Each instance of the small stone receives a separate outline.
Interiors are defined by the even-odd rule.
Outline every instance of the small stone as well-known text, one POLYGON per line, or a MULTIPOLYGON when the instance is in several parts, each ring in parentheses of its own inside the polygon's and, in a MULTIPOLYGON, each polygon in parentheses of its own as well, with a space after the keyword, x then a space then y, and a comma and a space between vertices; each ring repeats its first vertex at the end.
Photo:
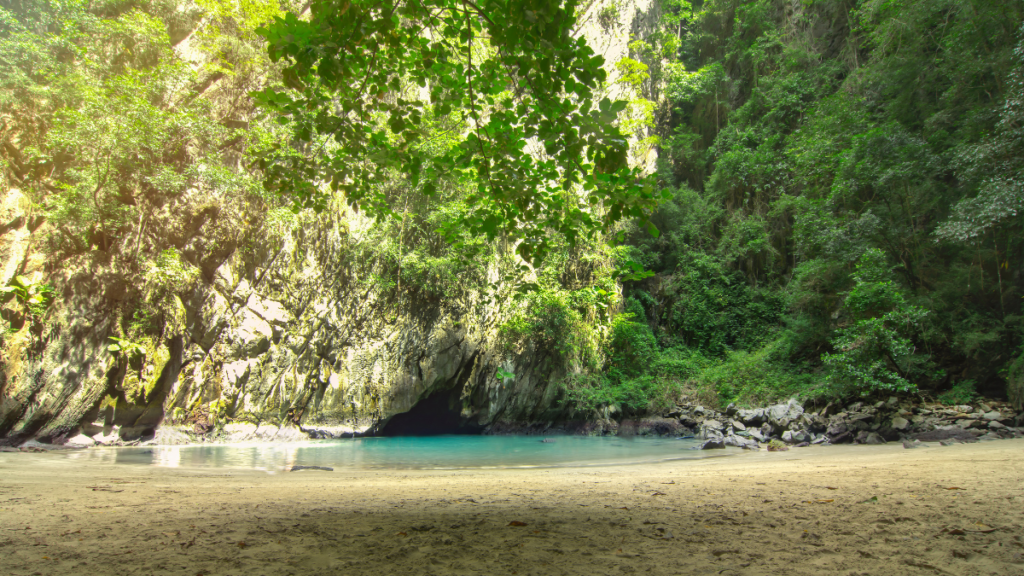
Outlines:
POLYGON ((874 445, 885 444, 886 442, 880 435, 874 432, 872 432, 867 434, 867 436, 864 441, 865 444, 874 445))

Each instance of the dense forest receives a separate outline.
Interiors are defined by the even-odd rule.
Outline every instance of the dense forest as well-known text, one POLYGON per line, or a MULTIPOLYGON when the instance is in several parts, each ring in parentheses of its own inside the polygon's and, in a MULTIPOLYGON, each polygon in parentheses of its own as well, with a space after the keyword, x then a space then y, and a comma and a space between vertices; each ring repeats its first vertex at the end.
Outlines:
MULTIPOLYGON (((0 10, 0 186, 46 235, 46 270, 93 269, 104 289, 120 291, 109 351, 125 366, 155 355, 156 343, 182 328, 181 297, 235 250, 263 250, 317 217, 368 219, 346 262, 393 311, 479 294, 505 311, 497 343, 511 352, 532 344, 550 352, 563 389, 560 401, 582 411, 612 405, 637 413, 685 395, 718 405, 919 392, 955 405, 983 394, 1024 402, 1024 318, 1021 314, 1024 178, 1024 4, 999 0, 752 0, 664 1, 641 13, 627 2, 551 5, 544 2, 315 2, 307 6, 272 0, 10 0, 0 10), (604 63, 581 38, 586 26, 607 35, 632 35, 627 57, 604 63)), ((76 290, 40 275, 9 274, 4 292, 4 364, 46 344, 60 300, 76 290)))

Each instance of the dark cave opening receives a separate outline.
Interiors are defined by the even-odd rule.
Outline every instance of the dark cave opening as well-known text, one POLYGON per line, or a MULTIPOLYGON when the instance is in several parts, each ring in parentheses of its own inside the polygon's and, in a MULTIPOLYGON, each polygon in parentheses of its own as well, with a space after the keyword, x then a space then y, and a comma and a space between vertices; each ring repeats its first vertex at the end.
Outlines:
POLYGON ((393 416, 378 433, 379 436, 424 436, 450 434, 480 434, 483 427, 468 421, 460 415, 461 402, 459 387, 436 392, 421 400, 407 412, 393 416))

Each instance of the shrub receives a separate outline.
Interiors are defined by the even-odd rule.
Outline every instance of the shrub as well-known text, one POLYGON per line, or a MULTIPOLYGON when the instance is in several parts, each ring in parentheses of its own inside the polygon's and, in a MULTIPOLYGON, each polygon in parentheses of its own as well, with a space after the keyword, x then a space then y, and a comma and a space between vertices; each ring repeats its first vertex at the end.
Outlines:
POLYGON ((917 387, 905 378, 916 348, 909 337, 917 331, 919 323, 927 311, 907 303, 901 289, 889 278, 890 274, 885 254, 881 250, 872 249, 865 252, 857 265, 856 284, 844 300, 844 309, 848 316, 847 325, 837 330, 832 343, 837 352, 823 355, 823 362, 830 368, 829 380, 837 392, 910 391, 917 387))
POLYGON ((938 401, 945 405, 957 405, 966 404, 974 400, 978 396, 975 388, 976 383, 972 380, 964 380, 954 385, 950 390, 938 396, 938 401))

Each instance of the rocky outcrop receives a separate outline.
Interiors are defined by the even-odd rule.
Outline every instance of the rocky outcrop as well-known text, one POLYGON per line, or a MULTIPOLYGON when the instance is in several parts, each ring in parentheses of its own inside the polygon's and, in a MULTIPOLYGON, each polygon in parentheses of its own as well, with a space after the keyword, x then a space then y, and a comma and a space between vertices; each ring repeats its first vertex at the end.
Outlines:
MULTIPOLYGON (((133 238, 120 238, 61 252, 60 261, 43 247, 50 238, 63 238, 61 230, 51 227, 19 190, 5 187, 0 193, 0 286, 20 274, 57 288, 52 308, 30 321, 19 317, 3 340, 0 377, 0 444, 18 444, 33 438, 56 442, 132 441, 153 436, 167 422, 201 434, 219 433, 227 422, 300 429, 319 437, 380 431, 396 414, 406 414, 429 398, 442 398, 440 409, 462 425, 487 429, 546 429, 554 425, 589 427, 603 415, 569 415, 559 403, 561 367, 553 351, 532 346, 510 351, 497 344, 497 329, 509 312, 510 285, 502 280, 497 262, 487 263, 486 286, 469 286, 441 294, 406 286, 388 286, 388 275, 361 262, 358 251, 374 222, 333 206, 318 218, 304 212, 290 229, 260 230, 264 210, 189 189, 159 208, 133 238), (162 327, 149 331, 152 341, 138 343, 145 351, 130 358, 110 352, 111 336, 123 336, 139 300, 155 300, 130 281, 144 276, 139 263, 173 246, 192 280, 168 287, 160 297, 162 327), (498 367, 511 377, 496 378, 498 367)), ((628 42, 649 32, 658 10, 650 0, 631 0, 615 4, 616 22, 597 22, 602 3, 589 5, 578 29, 607 60, 609 96, 622 95, 615 62, 629 53, 628 42)), ((4 320, 24 315, 7 301, 4 320)), ((656 155, 651 151, 643 161, 651 168, 656 155)))
POLYGON ((890 396, 887 400, 872 402, 855 402, 845 406, 830 404, 823 407, 803 406, 796 400, 760 409, 739 409, 731 404, 723 413, 700 406, 678 406, 669 413, 683 425, 698 431, 705 441, 701 447, 707 449, 731 446, 756 449, 758 443, 773 441, 794 445, 853 443, 864 444, 882 444, 895 441, 909 442, 912 447, 914 440, 971 442, 1003 438, 1024 437, 1024 414, 1015 413, 1009 404, 998 402, 979 403, 971 406, 946 406, 939 404, 916 403, 890 396))
POLYGON ((358 279, 359 270, 346 256, 355 241, 346 226, 325 218, 304 220, 305 232, 284 237, 278 246, 255 252, 236 251, 197 283, 192 292, 173 296, 179 308, 177 329, 165 329, 165 337, 148 350, 140 367, 121 361, 107 349, 114 330, 110 287, 84 273, 69 276, 62 284, 70 287, 55 313, 46 347, 7 365, 0 412, 0 436, 15 444, 34 437, 56 442, 115 437, 124 442, 153 436, 159 424, 171 422, 195 427, 197 432, 209 432, 227 422, 297 426, 315 436, 378 432, 394 415, 409 412, 418 402, 441 392, 448 396, 447 410, 463 424, 480 428, 504 423, 548 425, 568 417, 558 401, 558 364, 542 349, 507 351, 498 345, 496 331, 508 309, 500 300, 501 292, 464 291, 441 302, 410 290, 398 297, 358 279), (497 379, 499 366, 513 378, 497 379))

